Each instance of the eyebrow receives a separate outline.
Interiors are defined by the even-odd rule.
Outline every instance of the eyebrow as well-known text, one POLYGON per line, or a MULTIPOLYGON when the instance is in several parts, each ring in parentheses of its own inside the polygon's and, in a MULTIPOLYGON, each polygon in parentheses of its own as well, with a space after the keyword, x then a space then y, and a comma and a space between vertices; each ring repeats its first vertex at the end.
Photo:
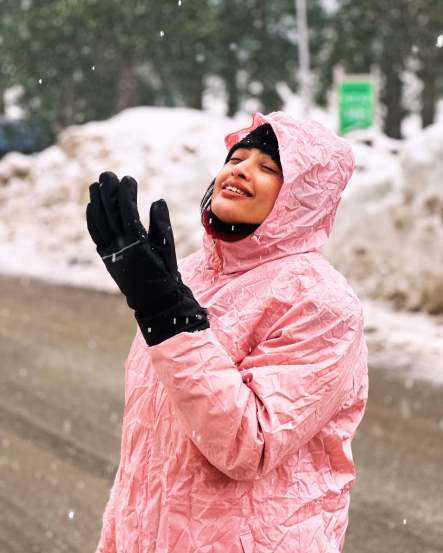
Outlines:
POLYGON ((278 168, 278 164, 274 161, 270 155, 264 152, 258 148, 251 148, 246 147, 242 148, 238 148, 231 157, 235 157, 238 151, 239 152, 241 150, 246 151, 250 151, 251 149, 255 149, 259 151, 259 154, 261 158, 266 157, 266 160, 271 162, 275 164, 278 168))

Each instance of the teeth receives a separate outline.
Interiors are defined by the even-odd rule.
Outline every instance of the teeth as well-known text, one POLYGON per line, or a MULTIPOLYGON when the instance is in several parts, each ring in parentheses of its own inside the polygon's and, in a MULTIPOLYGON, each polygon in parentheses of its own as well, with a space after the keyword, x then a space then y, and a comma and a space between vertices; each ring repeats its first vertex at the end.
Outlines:
POLYGON ((230 186, 225 187, 225 189, 230 190, 234 192, 242 195, 246 196, 248 195, 239 189, 233 186, 229 185, 230 186))

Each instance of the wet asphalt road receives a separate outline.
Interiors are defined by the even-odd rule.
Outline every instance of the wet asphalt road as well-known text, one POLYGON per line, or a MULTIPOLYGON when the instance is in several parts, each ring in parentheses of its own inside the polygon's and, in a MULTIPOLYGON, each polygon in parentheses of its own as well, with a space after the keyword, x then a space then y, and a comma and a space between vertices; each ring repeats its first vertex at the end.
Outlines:
MULTIPOLYGON (((123 395, 123 365, 135 328, 135 324, 123 298, 104 293, 50 285, 27 279, 0 277, 0 553, 93 553, 99 536, 101 517, 118 462, 123 395)), ((370 367, 370 397, 365 417, 354 441, 354 453, 358 473, 351 500, 351 511, 345 553, 443 553, 443 388, 394 376, 387 367, 370 367)))

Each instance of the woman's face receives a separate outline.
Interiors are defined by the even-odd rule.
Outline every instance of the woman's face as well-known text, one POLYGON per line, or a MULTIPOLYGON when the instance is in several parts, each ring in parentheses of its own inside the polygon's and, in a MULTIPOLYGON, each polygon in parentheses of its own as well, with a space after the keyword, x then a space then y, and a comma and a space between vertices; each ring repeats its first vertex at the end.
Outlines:
POLYGON ((231 158, 223 167, 216 177, 211 202, 211 210, 218 218, 227 223, 240 223, 261 224, 273 208, 276 199, 283 183, 283 178, 281 170, 276 162, 267 154, 256 148, 239 148, 233 154, 231 158), (229 191, 228 187, 236 187, 243 191, 241 195, 234 191, 229 191))

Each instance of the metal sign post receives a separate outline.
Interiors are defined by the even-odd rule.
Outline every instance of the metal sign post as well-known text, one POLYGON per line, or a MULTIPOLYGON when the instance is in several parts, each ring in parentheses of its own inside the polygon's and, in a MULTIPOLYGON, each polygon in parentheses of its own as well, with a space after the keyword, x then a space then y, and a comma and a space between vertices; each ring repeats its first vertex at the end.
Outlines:
POLYGON ((311 110, 312 99, 310 67, 309 38, 309 32, 306 5, 306 0, 296 0, 295 5, 297 21, 298 47, 299 57, 299 80, 302 103, 302 112, 305 118, 309 116, 310 108, 311 110))

